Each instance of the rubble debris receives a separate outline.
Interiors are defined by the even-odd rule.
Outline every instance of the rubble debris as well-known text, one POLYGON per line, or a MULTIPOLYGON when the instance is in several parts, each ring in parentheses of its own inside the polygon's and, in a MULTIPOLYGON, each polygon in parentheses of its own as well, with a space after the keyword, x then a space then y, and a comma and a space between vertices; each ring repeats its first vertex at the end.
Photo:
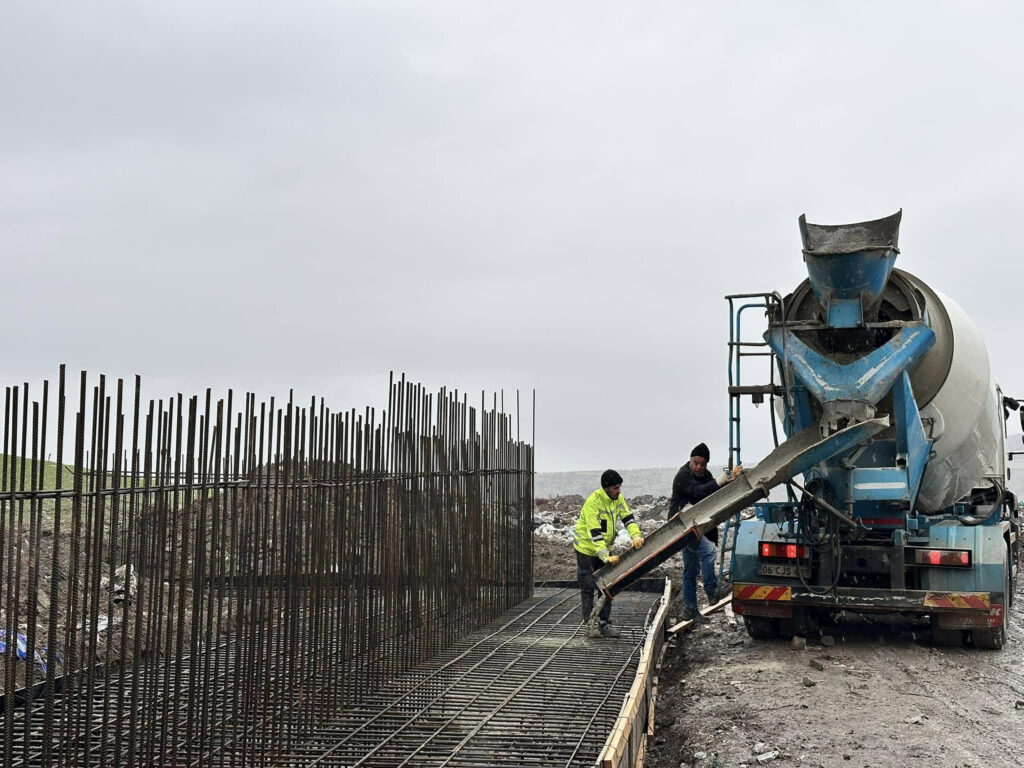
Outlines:
POLYGON ((809 663, 811 667, 820 671, 823 671, 827 668, 824 662, 818 659, 811 659, 809 663))
MULTIPOLYGON (((546 538, 563 539, 572 540, 574 533, 574 525, 580 509, 585 501, 585 497, 578 495, 568 495, 547 499, 541 498, 535 499, 533 516, 534 534, 546 538)), ((667 518, 668 497, 655 497, 647 495, 627 499, 644 533, 648 533, 660 527, 667 518)), ((621 529, 613 546, 625 547, 630 545, 632 539, 621 529)))
POLYGON ((791 645, 794 650, 805 650, 807 643, 806 638, 800 636, 794 635, 791 642, 791 645))
POLYGON ((126 600, 131 601, 135 594, 137 587, 137 578, 135 572, 126 564, 120 566, 115 570, 113 582, 111 602, 115 604, 119 604, 126 600))
POLYGON ((759 764, 764 764, 771 761, 775 760, 780 754, 779 750, 775 749, 756 756, 756 759, 759 764))
POLYGON ((655 726, 660 729, 670 727, 675 724, 677 717, 672 714, 660 713, 656 712, 655 719, 655 726))
POLYGON ((535 535, 551 538, 559 538, 569 540, 573 539, 573 532, 571 526, 567 526, 562 528, 556 526, 551 523, 543 523, 534 530, 535 535))
MULTIPOLYGON (((576 580, 576 560, 572 545, 578 513, 585 500, 581 495, 570 495, 535 499, 533 514, 534 574, 535 581, 566 580, 576 580)), ((629 504, 645 537, 662 526, 665 521, 650 516, 650 511, 643 502, 647 499, 654 499, 654 506, 663 503, 667 507, 668 501, 666 497, 641 497, 628 497, 629 504)), ((654 577, 670 577, 675 585, 680 585, 682 570, 682 553, 677 553, 647 575, 654 577)), ((619 554, 631 549, 631 540, 623 529, 613 544, 612 550, 619 554)), ((673 611, 681 610, 682 604, 677 600, 674 604, 673 611)), ((679 620, 671 620, 668 625, 675 626, 679 620)))

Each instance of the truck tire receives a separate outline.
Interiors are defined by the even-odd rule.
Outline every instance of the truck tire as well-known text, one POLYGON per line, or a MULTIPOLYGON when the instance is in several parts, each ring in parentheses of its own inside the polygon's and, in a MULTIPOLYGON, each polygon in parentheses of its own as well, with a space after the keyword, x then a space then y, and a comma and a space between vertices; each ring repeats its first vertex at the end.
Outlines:
POLYGON ((750 637, 756 640, 764 640, 773 639, 778 637, 778 628, 776 620, 767 617, 755 616, 748 616, 744 615, 743 620, 746 630, 750 637))
POLYGON ((788 619, 778 619, 777 623, 778 629, 778 636, 787 639, 796 635, 804 637, 816 637, 821 634, 818 619, 818 610, 802 607, 794 607, 792 617, 788 619))
POLYGON ((1004 555, 1003 572, 1004 593, 1001 621, 999 626, 986 629, 972 629, 972 639, 975 648, 982 649, 997 650, 1002 649, 1005 641, 1005 633, 1011 595, 1010 591, 1009 564, 1004 555))

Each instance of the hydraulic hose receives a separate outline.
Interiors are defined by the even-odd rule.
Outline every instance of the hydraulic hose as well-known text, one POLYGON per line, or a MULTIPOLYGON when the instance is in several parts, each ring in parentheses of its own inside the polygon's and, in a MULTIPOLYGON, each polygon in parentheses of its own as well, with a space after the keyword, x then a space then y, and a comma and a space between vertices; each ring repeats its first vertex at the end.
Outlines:
MULTIPOLYGON (((975 526, 981 524, 991 516, 991 514, 984 517, 980 517, 973 515, 963 515, 958 518, 960 523, 967 526, 975 526)), ((1005 491, 1001 484, 994 479, 990 479, 991 483, 996 490, 997 494, 996 502, 993 506, 993 510, 997 509, 1002 507, 1005 497, 1005 491)))
MULTIPOLYGON (((823 559, 827 552, 832 562, 833 574, 831 583, 825 587, 808 584, 800 568, 796 570, 804 589, 813 594, 827 594, 833 592, 838 583, 842 569, 842 547, 839 535, 839 522, 856 527, 856 523, 818 495, 816 489, 810 490, 793 481, 793 485, 803 492, 804 498, 801 502, 798 514, 798 524, 804 542, 812 552, 817 552, 823 559), (810 533, 812 513, 819 523, 814 534, 810 533)), ((829 490, 828 486, 822 482, 821 487, 823 494, 829 490)), ((808 485, 812 486, 820 481, 813 480, 808 485)))

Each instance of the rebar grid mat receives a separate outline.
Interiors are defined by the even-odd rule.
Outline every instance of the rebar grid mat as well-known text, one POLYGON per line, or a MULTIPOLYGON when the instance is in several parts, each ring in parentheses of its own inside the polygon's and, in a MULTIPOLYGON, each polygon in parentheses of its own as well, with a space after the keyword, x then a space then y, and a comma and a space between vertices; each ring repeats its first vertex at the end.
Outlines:
POLYGON ((391 680, 371 696, 351 706, 282 757, 281 765, 292 767, 319 766, 337 768, 419 766, 594 766, 631 686, 648 627, 660 599, 659 593, 627 592, 615 597, 612 619, 623 631, 619 639, 588 639, 580 621, 579 589, 538 588, 534 597, 432 659, 391 680))
POLYGON ((24 386, 6 388, 0 482, 0 688, 4 718, 2 766, 267 766, 348 705, 370 699, 385 682, 429 658, 529 596, 532 588, 533 447, 519 439, 518 415, 505 415, 496 398, 475 408, 456 392, 432 394, 402 378, 391 383, 387 410, 333 413, 321 401, 258 402, 253 394, 143 400, 138 376, 132 393, 100 376, 94 387, 83 372, 66 430, 65 373, 61 366, 54 399, 47 381, 37 395, 24 386))

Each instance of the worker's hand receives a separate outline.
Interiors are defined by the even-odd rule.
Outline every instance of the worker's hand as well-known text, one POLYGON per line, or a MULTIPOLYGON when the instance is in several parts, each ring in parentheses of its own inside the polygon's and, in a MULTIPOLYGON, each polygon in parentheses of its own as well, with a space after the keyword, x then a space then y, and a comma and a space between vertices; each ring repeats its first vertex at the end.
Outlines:
POLYGON ((644 545, 645 541, 641 535, 632 539, 632 545, 634 549, 640 549, 644 545))
POLYGON ((614 566, 618 564, 620 559, 618 555, 611 555, 605 559, 604 563, 607 565, 614 566))
POLYGON ((739 477, 743 470, 742 463, 733 468, 731 473, 730 480, 733 480, 739 477))

